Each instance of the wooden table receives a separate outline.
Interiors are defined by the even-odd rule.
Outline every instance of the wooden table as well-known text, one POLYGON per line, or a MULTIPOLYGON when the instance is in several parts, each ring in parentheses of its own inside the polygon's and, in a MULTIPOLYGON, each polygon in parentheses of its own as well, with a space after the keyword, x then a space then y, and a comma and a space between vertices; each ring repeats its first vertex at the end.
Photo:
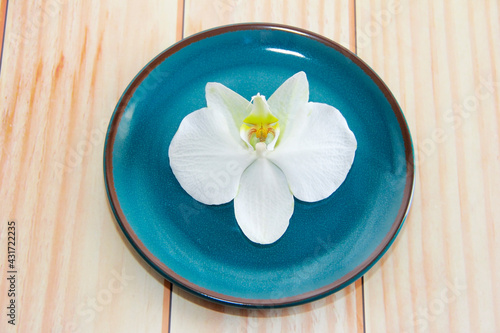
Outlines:
POLYGON ((34 1, 0 1, 0 30, 5 25, 0 80, 0 172, 0 267, 0 332, 43 332, 459 332, 500 332, 500 259, 500 4, 498 0, 457 1, 307 0, 275 1, 214 0, 88 1, 50 0, 34 1), (338 293, 306 305, 278 310, 243 310, 211 304, 172 286, 140 259, 118 229, 108 203, 103 180, 102 156, 105 130, 117 100, 131 79, 151 58, 180 39, 208 28, 231 23, 259 21, 282 23, 315 31, 353 50, 383 78, 400 102, 410 127, 418 157, 414 199, 409 218, 393 246, 364 277, 338 293), (7 324, 8 289, 7 222, 16 221, 16 326, 7 324))

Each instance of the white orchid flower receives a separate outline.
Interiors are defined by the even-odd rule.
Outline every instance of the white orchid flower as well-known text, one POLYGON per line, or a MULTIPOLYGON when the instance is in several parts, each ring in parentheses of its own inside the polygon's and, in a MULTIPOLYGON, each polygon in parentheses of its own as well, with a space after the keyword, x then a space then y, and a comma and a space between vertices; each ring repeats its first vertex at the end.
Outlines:
POLYGON ((344 182, 353 162, 357 143, 344 118, 338 110, 327 104, 309 102, 309 89, 306 73, 299 72, 284 82, 268 100, 258 94, 249 101, 220 83, 208 83, 206 87, 207 106, 188 115, 184 118, 169 147, 170 167, 184 190, 199 202, 210 205, 224 204, 233 200, 236 220, 244 234, 255 243, 270 244, 278 240, 286 231, 294 209, 294 197, 305 202, 314 202, 327 198, 344 182))

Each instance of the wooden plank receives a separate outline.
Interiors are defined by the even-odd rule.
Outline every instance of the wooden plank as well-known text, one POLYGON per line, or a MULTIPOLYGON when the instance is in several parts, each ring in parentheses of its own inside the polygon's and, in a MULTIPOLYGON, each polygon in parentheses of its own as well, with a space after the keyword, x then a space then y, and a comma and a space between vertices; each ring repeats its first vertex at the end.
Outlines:
POLYGON ((402 106, 410 126, 418 156, 416 185, 412 211, 397 241, 384 257, 365 277, 366 332, 493 332, 500 331, 500 292, 495 286, 500 280, 499 205, 500 195, 499 124, 500 102, 500 37, 498 1, 456 1, 452 5, 444 1, 409 1, 391 2, 398 5, 392 12, 390 2, 378 0, 356 0, 358 54, 373 67, 389 86, 402 106))
MULTIPOLYGON (((254 332, 258 331, 273 332, 363 332, 363 304, 361 279, 354 284, 335 294, 324 299, 308 304, 287 309, 263 310, 249 310, 232 308, 205 301, 193 296, 179 288, 173 287, 172 303, 171 332, 254 332)), ((278 1, 266 1, 218 0, 211 2, 196 0, 185 0, 185 35, 188 36, 203 30, 223 25, 242 22, 273 22, 301 27, 321 34, 354 50, 354 1, 287 1, 286 3, 278 1)))
POLYGON ((353 20, 355 16, 351 14, 354 9, 353 0, 330 1, 320 0, 292 0, 287 2, 258 0, 254 1, 234 0, 216 0, 210 3, 198 0, 185 0, 185 37, 197 32, 218 26, 244 22, 267 22, 285 24, 304 28, 330 38, 348 48, 354 46, 353 20))
MULTIPOLYGON (((14 220, 17 225, 17 326, 7 325, 3 309, 0 331, 41 332, 85 331, 90 332, 161 331, 163 306, 170 293, 164 294, 164 280, 138 258, 117 226, 108 203, 103 182, 102 155, 105 134, 111 114, 119 97, 134 75, 153 57, 176 40, 177 0, 124 3, 116 0, 79 2, 49 0, 41 2, 9 2, 0 91, 0 184, 0 231, 1 239, 0 264, 6 263, 6 239, 7 221, 14 220)), ((0 279, 0 308, 5 309, 8 301, 6 279, 0 279)))
POLYGON ((200 299, 175 286, 172 298, 171 332, 282 332, 363 332, 362 319, 357 301, 357 295, 361 294, 361 290, 355 284, 351 285, 333 295, 305 305, 282 309, 265 309, 249 310, 220 305, 200 299))

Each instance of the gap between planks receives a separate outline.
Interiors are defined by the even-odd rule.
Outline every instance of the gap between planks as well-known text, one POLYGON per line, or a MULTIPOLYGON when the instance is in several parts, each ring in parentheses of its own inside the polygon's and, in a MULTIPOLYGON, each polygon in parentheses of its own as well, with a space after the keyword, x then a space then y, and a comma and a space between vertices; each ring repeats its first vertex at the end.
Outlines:
POLYGON ((0 75, 1 73, 3 54, 3 49, 5 37, 5 32, 7 17, 8 4, 8 0, 0 0, 0 75))
MULTIPOLYGON (((162 333, 166 333, 170 332, 172 301, 172 292, 173 288, 171 283, 167 280, 164 280, 163 308, 162 323, 162 333)), ((176 38, 176 42, 178 42, 184 38, 185 9, 185 0, 178 0, 177 7, 177 15, 176 38)))

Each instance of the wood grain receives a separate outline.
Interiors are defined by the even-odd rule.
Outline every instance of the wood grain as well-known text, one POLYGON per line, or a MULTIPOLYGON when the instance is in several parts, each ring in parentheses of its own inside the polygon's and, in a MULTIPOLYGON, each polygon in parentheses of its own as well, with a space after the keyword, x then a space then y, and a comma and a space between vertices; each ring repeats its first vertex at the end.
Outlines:
MULTIPOLYGON (((177 1, 153 1, 148 3, 109 1, 76 2, 47 0, 40 2, 10 2, 9 6, 0 90, 1 109, 0 154, 0 232, 2 236, 0 259, 2 270, 6 261, 6 229, 8 219, 17 222, 17 295, 18 315, 16 327, 7 325, 3 309, 0 331, 51 332, 161 331, 164 281, 140 260, 118 229, 108 204, 103 182, 102 155, 106 128, 117 100, 129 82, 147 61, 176 40, 177 1)), ((6 279, 0 280, 0 308, 5 309, 8 301, 6 279)))
POLYGON ((357 18, 358 54, 373 67, 389 86, 400 102, 410 126, 418 156, 416 186, 412 209, 406 225, 391 250, 365 275, 366 332, 497 332, 500 328, 500 293, 495 286, 500 280, 499 205, 500 194, 499 125, 499 89, 500 38, 498 1, 457 1, 452 4, 444 1, 401 1, 397 11, 390 13, 387 1, 369 0, 357 0, 357 18))
POLYGON ((323 35, 339 43, 348 48, 354 45, 353 21, 355 15, 351 12, 354 8, 352 0, 331 1, 321 0, 293 0, 285 2, 260 0, 253 1, 235 0, 216 0, 212 2, 207 2, 199 0, 185 0, 185 36, 214 27, 229 24, 247 22, 265 22, 285 24, 304 28, 323 35))
POLYGON ((174 286, 172 301, 171 332, 363 332, 362 317, 358 311, 357 296, 361 294, 360 286, 352 284, 343 290, 331 296, 305 305, 282 309, 261 309, 255 310, 239 309, 220 305, 202 300, 174 286))
MULTIPOLYGON (((195 298, 184 291, 174 286, 172 300, 171 332, 255 332, 259 331, 270 332, 343 332, 363 332, 363 307, 361 280, 354 284, 330 297, 305 305, 288 309, 268 310, 248 310, 236 309, 215 304, 195 298)), ((217 26, 242 22, 271 22, 298 26, 324 35, 348 47, 354 48, 354 7, 352 1, 329 2, 325 1, 288 1, 287 3, 262 1, 249 2, 234 0, 219 0, 212 3, 194 0, 187 0, 185 4, 185 32, 186 36, 217 26)))

